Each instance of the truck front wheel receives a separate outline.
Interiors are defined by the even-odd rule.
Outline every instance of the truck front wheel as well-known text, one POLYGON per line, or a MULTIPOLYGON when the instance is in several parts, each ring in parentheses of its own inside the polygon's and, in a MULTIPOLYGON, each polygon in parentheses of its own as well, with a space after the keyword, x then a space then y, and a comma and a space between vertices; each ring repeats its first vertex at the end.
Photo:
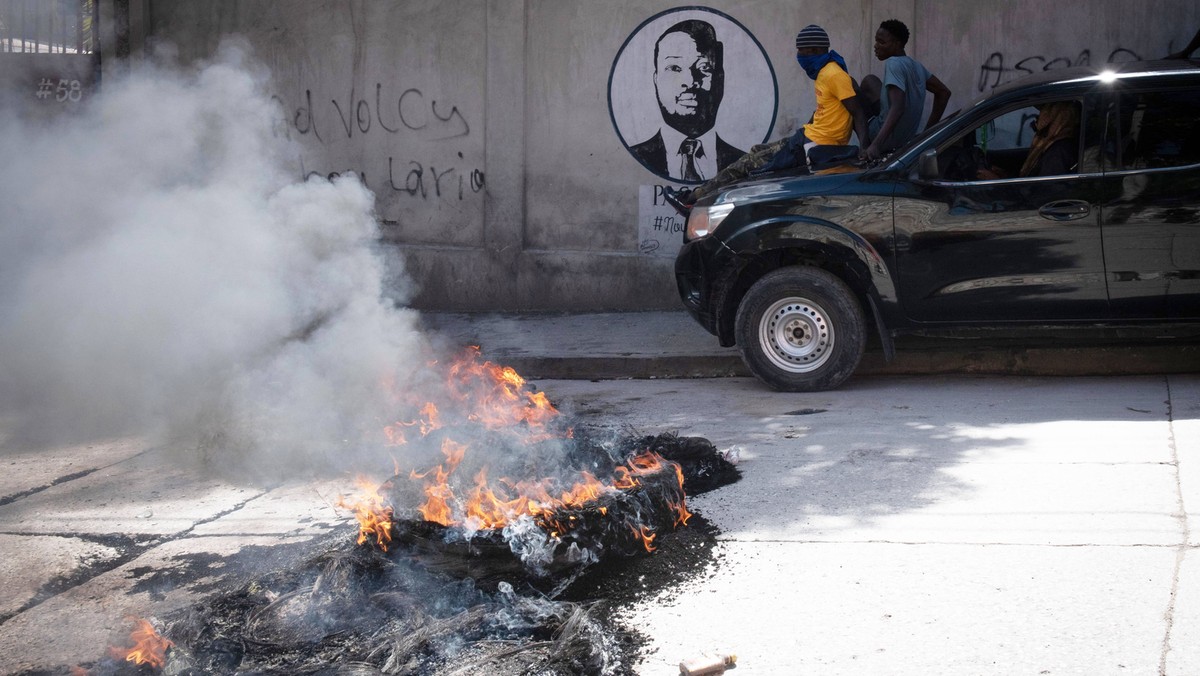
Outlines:
POLYGON ((855 295, 843 281, 822 269, 806 266, 796 266, 773 271, 756 282, 741 301, 735 320, 735 337, 744 361, 752 373, 769 386, 782 391, 816 391, 836 388, 854 372, 863 354, 866 328, 863 311, 855 295))

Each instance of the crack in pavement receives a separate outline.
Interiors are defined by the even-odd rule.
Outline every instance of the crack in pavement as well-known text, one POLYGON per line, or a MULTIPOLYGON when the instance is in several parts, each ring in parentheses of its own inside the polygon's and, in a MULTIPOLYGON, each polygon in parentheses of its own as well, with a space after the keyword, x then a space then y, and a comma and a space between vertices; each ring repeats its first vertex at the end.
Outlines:
POLYGON ((28 489, 4 496, 0 496, 0 508, 24 498, 32 496, 54 487, 88 476, 96 472, 116 466, 147 454, 156 449, 148 448, 140 452, 113 463, 107 464, 61 476, 46 484, 28 489))
POLYGON ((1191 537, 1180 472, 1179 456, 1174 426, 1174 402, 1171 389, 1171 381, 1169 376, 1165 376, 1168 434, 1168 444, 1171 453, 1172 463, 1175 467, 1174 478, 1178 509, 1175 515, 1180 524, 1182 542, 1177 548, 1167 608, 1164 613, 1165 627, 1158 672, 1160 676, 1166 676, 1168 655, 1171 650, 1171 642, 1174 626, 1175 612, 1182 567, 1188 551, 1191 537))
MULTIPOLYGON (((56 577, 43 584, 30 600, 14 611, 0 615, 0 626, 25 612, 134 560, 157 547, 182 539, 190 539, 196 528, 229 515, 242 509, 251 502, 267 495, 269 489, 264 489, 226 509, 193 523, 189 528, 170 535, 138 536, 73 532, 69 533, 2 533, 22 537, 60 537, 96 543, 116 550, 119 554, 111 559, 83 565, 69 575, 56 577)), ((12 503, 20 499, 89 475, 106 467, 98 467, 57 478, 45 486, 15 494, 0 505, 12 503)))

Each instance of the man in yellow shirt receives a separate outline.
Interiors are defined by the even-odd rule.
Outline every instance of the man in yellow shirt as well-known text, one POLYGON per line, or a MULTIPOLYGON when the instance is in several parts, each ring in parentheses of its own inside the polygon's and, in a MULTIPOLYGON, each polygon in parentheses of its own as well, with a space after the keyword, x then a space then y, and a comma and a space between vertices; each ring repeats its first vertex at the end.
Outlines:
POLYGON ((797 61, 814 83, 816 108, 810 121, 790 137, 755 146, 746 154, 726 167, 711 180, 691 191, 671 191, 666 200, 683 213, 698 199, 757 171, 765 172, 794 168, 807 172, 808 159, 807 152, 813 146, 846 146, 854 131, 860 139, 867 139, 867 117, 856 96, 854 85, 843 58, 831 49, 828 34, 820 26, 808 25, 796 37, 797 61))
POLYGON ((815 25, 808 25, 796 37, 797 61, 814 82, 816 108, 810 122, 788 140, 783 147, 762 170, 779 170, 808 163, 805 151, 815 145, 843 146, 848 144, 853 130, 863 140, 867 136, 867 119, 864 108, 858 102, 853 81, 848 73, 844 58, 829 48, 830 42, 825 30, 815 25))

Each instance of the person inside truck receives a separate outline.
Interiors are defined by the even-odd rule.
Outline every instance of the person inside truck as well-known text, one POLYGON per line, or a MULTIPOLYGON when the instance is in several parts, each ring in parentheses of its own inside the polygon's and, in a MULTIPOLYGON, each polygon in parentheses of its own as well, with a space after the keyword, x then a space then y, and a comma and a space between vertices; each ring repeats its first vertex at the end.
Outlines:
MULTIPOLYGON (((1080 110, 1077 101, 1059 101, 1038 106, 1038 116, 1031 123, 1034 134, 1030 148, 1018 173, 1017 177, 1048 176, 1069 174, 1077 172, 1079 158, 1080 110)), ((995 166, 988 166, 977 169, 976 180, 987 180, 1007 178, 1007 172, 995 166)))

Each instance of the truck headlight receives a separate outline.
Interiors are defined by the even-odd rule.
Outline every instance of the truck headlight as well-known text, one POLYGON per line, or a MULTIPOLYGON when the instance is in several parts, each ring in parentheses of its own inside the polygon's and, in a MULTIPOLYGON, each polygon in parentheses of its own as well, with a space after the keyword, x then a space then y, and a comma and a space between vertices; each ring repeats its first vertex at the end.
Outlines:
POLYGON ((724 203, 703 207, 697 206, 692 209, 688 217, 685 241, 689 241, 705 237, 715 230, 720 224, 734 209, 734 205, 730 203, 724 203))

